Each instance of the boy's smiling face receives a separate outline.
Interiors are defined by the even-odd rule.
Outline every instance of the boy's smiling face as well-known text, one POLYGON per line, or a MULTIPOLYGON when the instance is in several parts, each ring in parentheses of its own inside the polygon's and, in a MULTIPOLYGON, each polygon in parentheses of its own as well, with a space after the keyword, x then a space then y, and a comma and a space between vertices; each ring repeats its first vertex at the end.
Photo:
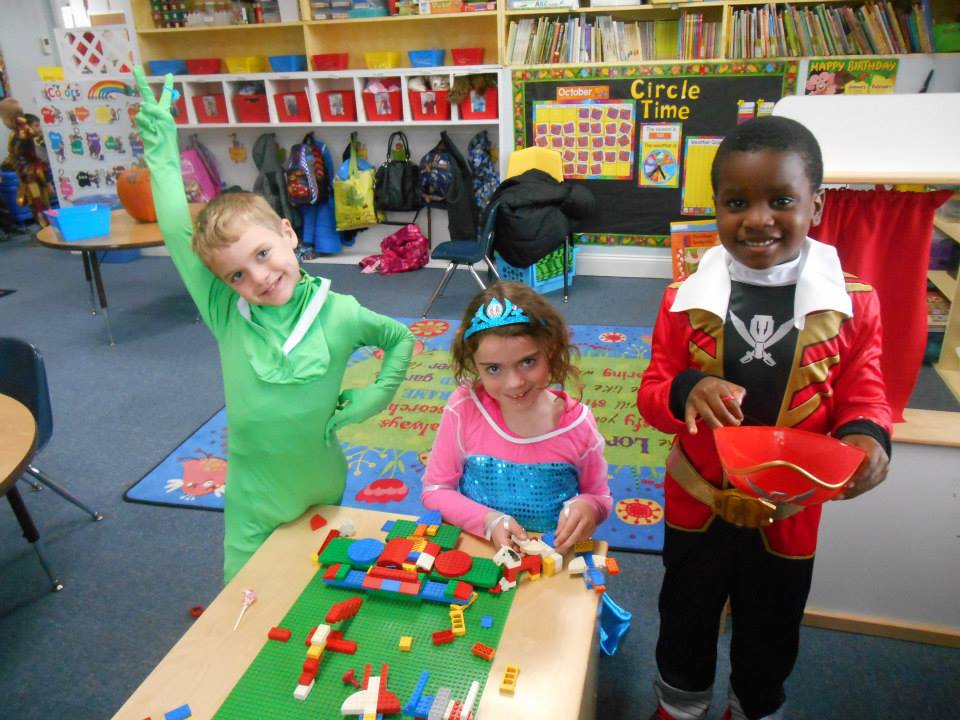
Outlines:
POLYGON ((212 255, 208 264, 210 270, 251 304, 265 306, 280 306, 288 302, 300 277, 300 268, 294 251, 297 245, 297 237, 288 221, 283 220, 280 233, 251 223, 232 244, 217 249, 212 255))
POLYGON ((813 190, 802 155, 794 151, 762 150, 749 152, 739 151, 729 153, 720 165, 715 192, 715 200, 718 230, 722 245, 740 263, 754 269, 765 269, 797 258, 811 223, 819 221, 823 206, 822 192, 813 190))

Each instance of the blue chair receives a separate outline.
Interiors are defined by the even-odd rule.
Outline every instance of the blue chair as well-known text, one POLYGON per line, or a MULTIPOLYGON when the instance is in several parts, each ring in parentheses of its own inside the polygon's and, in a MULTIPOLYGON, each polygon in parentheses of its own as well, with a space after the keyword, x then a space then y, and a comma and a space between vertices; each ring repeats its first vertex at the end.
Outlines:
POLYGON ((488 270, 488 277, 492 275, 498 280, 500 279, 495 266, 490 257, 490 251, 494 240, 496 209, 495 205, 487 208, 485 220, 480 231, 478 240, 453 240, 440 243, 431 253, 431 260, 448 260, 449 264, 423 312, 421 317, 426 318, 432 305, 442 294, 454 272, 461 265, 465 265, 481 290, 486 288, 473 266, 481 261, 486 263, 488 270))
MULTIPOLYGON (((53 491, 91 516, 94 521, 103 520, 103 515, 87 506, 55 482, 33 464, 33 459, 46 445, 52 436, 53 422, 47 377, 42 356, 34 346, 27 342, 16 338, 0 337, 0 392, 17 400, 29 409, 37 424, 37 443, 33 454, 25 469, 28 474, 53 491)), ((39 556, 40 561, 51 580, 54 590, 62 589, 62 585, 51 573, 37 542, 38 534, 14 486, 6 494, 26 536, 39 556)))

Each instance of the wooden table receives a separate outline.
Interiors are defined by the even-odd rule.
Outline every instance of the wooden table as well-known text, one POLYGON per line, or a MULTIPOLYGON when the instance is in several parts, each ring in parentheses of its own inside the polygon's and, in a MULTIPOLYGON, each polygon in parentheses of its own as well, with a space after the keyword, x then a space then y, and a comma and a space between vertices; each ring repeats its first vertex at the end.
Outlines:
MULTIPOLYGON (((398 515, 332 506, 310 510, 299 519, 278 528, 113 717, 122 720, 141 720, 146 717, 162 718, 165 713, 187 702, 197 720, 211 718, 265 643, 268 629, 278 624, 315 573, 308 554, 325 538, 326 529, 313 533, 308 518, 319 511, 335 529, 348 517, 356 527, 356 536, 383 539, 382 524, 398 515), (259 596, 236 631, 232 631, 243 588, 254 588, 259 596)), ((587 589, 581 578, 564 573, 535 581, 524 578, 519 585, 478 707, 479 720, 502 720, 509 717, 592 720, 595 714, 598 653, 595 626, 599 597, 587 589), (498 693, 506 664, 518 664, 521 668, 514 697, 498 693)), ((492 547, 464 533, 458 547, 471 554, 491 556, 492 547)), ((404 704, 413 688, 393 688, 404 704)), ((324 718, 339 718, 338 707, 324 718)), ((598 552, 606 553, 606 543, 598 552)))
MULTIPOLYGON (((66 242, 57 230, 51 225, 40 230, 37 235, 38 242, 46 247, 66 251, 77 251, 81 253, 85 277, 89 288, 92 314, 97 315, 97 302, 104 318, 111 347, 115 344, 109 318, 106 292, 101 273, 98 252, 139 249, 163 245, 163 239, 158 223, 145 223, 136 220, 123 209, 111 212, 110 235, 73 242, 66 242)), ((190 204, 190 210, 194 218, 204 204, 190 204)))

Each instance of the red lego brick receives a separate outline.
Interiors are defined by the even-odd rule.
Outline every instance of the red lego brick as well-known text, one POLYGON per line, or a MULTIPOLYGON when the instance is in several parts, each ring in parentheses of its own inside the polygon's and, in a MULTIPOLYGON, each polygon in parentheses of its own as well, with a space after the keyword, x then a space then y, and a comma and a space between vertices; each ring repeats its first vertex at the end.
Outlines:
POLYGON ((325 526, 327 521, 320 514, 315 514, 311 517, 310 522, 311 530, 315 532, 325 526))
POLYGON ((319 627, 314 625, 308 633, 305 643, 306 648, 311 646, 312 637, 314 633, 319 627))
POLYGON ((308 658, 304 662, 302 668, 302 672, 315 674, 319 671, 320 659, 318 658, 308 658))
POLYGON ((607 570, 609 574, 614 576, 619 574, 620 570, 618 562, 612 557, 607 557, 606 564, 607 570))
POLYGON ((325 618, 325 623, 336 623, 354 617, 358 612, 362 603, 362 598, 358 597, 354 597, 336 604, 331 607, 325 618))
POLYGON ((439 545, 428 541, 422 551, 424 553, 430 555, 435 558, 441 553, 442 549, 439 545))
POLYGON ((272 640, 283 642, 287 642, 290 638, 292 634, 292 630, 277 627, 273 627, 268 633, 268 638, 272 640))
POLYGON ((308 685, 313 682, 316 676, 307 672, 303 672, 299 677, 298 684, 303 685, 308 685))
POLYGON ((448 716, 448 720, 461 720, 462 702, 463 701, 455 700, 452 706, 450 715, 448 716))
POLYGON ((540 575, 542 570, 542 561, 540 557, 535 555, 526 555, 521 562, 520 569, 528 572, 533 575, 540 575))
POLYGON ((401 582, 417 582, 419 578, 418 573, 389 567, 375 567, 369 568, 368 575, 380 578, 397 580, 401 582))
POLYGON ((329 566, 325 571, 323 577, 326 580, 334 580, 341 567, 341 563, 337 563, 329 566))
POLYGON ((478 642, 472 648, 472 653, 477 656, 491 663, 495 653, 495 649, 482 643, 478 642))
POLYGON ((516 582, 520 572, 521 572, 521 566, 511 568, 503 567, 502 569, 503 577, 510 582, 516 582))
POLYGON ((434 567, 437 572, 444 576, 449 578, 460 577, 468 573, 472 566, 472 558, 466 552, 458 550, 449 550, 440 554, 436 559, 434 567))
POLYGON ((381 668, 379 689, 377 707, 377 714, 397 714, 401 712, 401 703, 395 694, 387 689, 388 675, 389 665, 383 664, 381 668))
POLYGON ((452 643, 454 639, 454 635, 450 629, 440 630, 432 634, 432 640, 434 645, 439 645, 452 643))
POLYGON ((399 591, 402 594, 415 596, 420 594, 422 588, 419 579, 415 582, 401 582, 399 591))
POLYGON ((357 643, 353 641, 344 640, 341 631, 331 630, 328 636, 325 648, 327 651, 345 654, 355 654, 357 649, 357 643))
POLYGON ((394 538, 387 541, 385 548, 379 557, 376 564, 380 566, 389 567, 401 567, 406 561, 407 557, 412 550, 413 544, 409 539, 403 538, 394 538))
POLYGON ((323 552, 332 539, 340 537, 340 532, 336 529, 331 529, 328 533, 324 541, 318 551, 317 556, 319 557, 323 552))
POLYGON ((468 600, 471 596, 473 592, 473 586, 468 583, 462 582, 457 582, 454 592, 454 598, 461 600, 468 600))
POLYGON ((356 680, 354 669, 350 668, 345 672, 341 678, 344 684, 349 684, 359 689, 363 687, 357 679, 356 680))

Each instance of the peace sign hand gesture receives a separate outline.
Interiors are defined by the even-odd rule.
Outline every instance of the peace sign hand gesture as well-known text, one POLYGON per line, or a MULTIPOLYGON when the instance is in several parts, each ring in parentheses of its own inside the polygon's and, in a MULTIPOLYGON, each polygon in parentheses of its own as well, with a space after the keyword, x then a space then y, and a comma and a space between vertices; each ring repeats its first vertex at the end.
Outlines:
POLYGON ((175 122, 170 110, 173 97, 176 92, 173 87, 173 77, 170 73, 165 76, 162 91, 158 101, 148 84, 141 66, 136 66, 133 72, 141 98, 140 108, 135 120, 144 144, 145 154, 151 158, 151 152, 168 146, 177 147, 177 134, 175 122))

